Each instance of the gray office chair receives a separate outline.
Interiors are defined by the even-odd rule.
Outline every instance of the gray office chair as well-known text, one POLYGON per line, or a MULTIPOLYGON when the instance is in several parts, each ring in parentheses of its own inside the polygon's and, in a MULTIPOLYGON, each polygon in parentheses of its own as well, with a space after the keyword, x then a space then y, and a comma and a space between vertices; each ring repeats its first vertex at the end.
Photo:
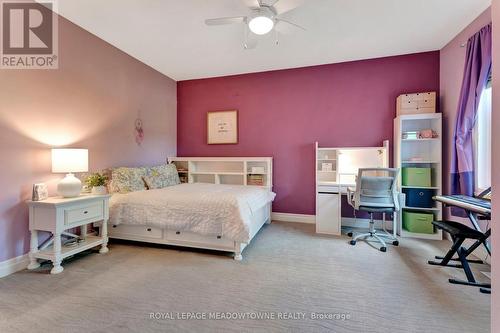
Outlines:
POLYGON ((391 168, 361 168, 358 172, 355 191, 349 188, 347 189, 348 193, 348 202, 356 211, 367 211, 370 215, 369 231, 367 233, 355 234, 351 232, 347 234, 353 237, 349 244, 354 245, 359 238, 365 240, 374 239, 381 244, 380 251, 386 252, 387 248, 386 242, 382 237, 391 239, 392 243, 397 246, 399 244, 396 238, 385 230, 385 221, 383 221, 383 234, 377 232, 374 225, 373 213, 392 213, 395 220, 395 213, 400 209, 396 185, 399 169, 391 168))

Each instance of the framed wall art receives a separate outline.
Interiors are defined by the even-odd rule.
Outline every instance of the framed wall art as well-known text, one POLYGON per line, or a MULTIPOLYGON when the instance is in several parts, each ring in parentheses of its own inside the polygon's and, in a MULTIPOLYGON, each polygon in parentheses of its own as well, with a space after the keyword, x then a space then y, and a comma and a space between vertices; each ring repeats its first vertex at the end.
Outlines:
POLYGON ((230 111, 209 111, 207 114, 207 144, 238 144, 238 110, 232 110, 230 111))

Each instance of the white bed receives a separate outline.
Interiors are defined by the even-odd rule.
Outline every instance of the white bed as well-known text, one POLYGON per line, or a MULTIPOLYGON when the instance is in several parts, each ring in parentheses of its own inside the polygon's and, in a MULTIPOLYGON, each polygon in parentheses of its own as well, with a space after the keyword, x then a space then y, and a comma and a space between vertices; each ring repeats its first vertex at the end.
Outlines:
POLYGON ((267 188, 251 186, 194 183, 171 186, 161 189, 140 191, 123 194, 113 194, 110 204, 109 237, 113 238, 217 250, 233 252, 235 260, 241 260, 243 250, 266 222, 270 224, 271 203, 276 195, 267 188))

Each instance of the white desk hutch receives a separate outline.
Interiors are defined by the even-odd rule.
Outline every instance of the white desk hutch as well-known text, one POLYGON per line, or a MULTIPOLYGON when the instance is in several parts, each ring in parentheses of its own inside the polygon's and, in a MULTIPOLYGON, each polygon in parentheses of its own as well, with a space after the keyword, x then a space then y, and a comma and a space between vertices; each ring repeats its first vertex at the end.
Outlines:
POLYGON ((316 232, 321 234, 340 235, 342 222, 341 211, 342 195, 345 195, 348 187, 355 187, 355 179, 358 173, 358 168, 385 168, 389 167, 389 141, 385 140, 382 147, 367 147, 345 148, 319 147, 318 141, 315 143, 316 201, 316 232))

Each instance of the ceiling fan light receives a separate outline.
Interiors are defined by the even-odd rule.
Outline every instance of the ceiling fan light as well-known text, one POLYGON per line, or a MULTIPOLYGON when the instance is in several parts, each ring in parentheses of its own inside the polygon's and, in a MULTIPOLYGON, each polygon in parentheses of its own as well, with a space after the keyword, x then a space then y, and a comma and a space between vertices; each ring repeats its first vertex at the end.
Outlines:
POLYGON ((268 33, 272 30, 274 26, 274 22, 271 18, 264 16, 258 16, 251 19, 248 24, 249 25, 249 29, 255 34, 259 35, 263 35, 268 33))

